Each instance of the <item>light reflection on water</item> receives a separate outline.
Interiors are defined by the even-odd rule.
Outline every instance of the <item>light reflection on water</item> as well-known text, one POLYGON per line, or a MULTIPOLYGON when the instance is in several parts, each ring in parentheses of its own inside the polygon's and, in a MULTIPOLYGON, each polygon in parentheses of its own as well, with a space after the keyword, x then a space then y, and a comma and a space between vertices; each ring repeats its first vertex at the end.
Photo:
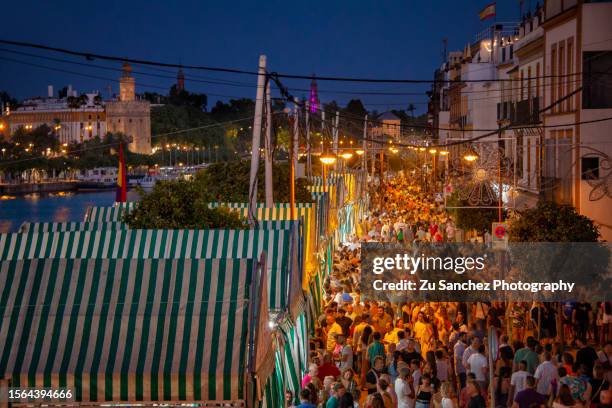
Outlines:
MULTIPOLYGON (((82 221, 86 210, 88 206, 111 206, 115 200, 115 190, 93 192, 64 192, 44 194, 34 193, 0 200, 0 233, 16 232, 23 222, 57 222, 82 221)), ((138 200, 138 194, 133 191, 128 191, 128 201, 138 200)))

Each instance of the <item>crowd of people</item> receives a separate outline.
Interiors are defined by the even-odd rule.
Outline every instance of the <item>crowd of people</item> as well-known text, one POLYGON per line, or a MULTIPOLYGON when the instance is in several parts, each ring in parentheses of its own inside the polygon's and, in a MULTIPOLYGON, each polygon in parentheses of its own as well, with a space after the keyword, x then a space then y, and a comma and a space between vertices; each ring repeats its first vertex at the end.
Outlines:
MULTIPOLYGON (((593 305, 586 303, 506 303, 416 302, 394 303, 362 300, 359 288, 360 272, 359 245, 343 246, 335 253, 333 271, 325 283, 325 303, 310 345, 308 370, 301 380, 299 396, 287 390, 286 407, 294 407, 296 397, 299 401, 298 408, 356 408, 483 408, 487 406, 519 408, 611 407, 612 400, 612 303, 604 302, 593 305), (490 333, 494 333, 497 341, 492 343, 490 333)), ((454 241, 455 233, 452 221, 440 208, 406 180, 398 177, 385 186, 384 211, 368 220, 362 240, 397 241, 454 241)))

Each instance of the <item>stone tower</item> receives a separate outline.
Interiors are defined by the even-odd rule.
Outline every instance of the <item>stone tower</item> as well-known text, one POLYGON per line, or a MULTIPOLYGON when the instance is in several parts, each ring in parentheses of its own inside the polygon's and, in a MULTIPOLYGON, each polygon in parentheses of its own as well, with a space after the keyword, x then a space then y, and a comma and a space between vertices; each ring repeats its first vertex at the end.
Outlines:
POLYGON ((135 79, 131 75, 132 68, 126 61, 123 65, 123 71, 122 75, 120 79, 120 101, 126 102, 135 100, 135 79))
POLYGON ((185 79, 183 71, 180 67, 179 70, 177 74, 177 84, 176 88, 178 92, 185 90, 185 79))
POLYGON ((120 79, 120 91, 119 100, 106 102, 106 127, 108 132, 120 132, 131 137, 132 141, 128 147, 130 151, 143 154, 151 154, 151 137, 150 102, 136 99, 135 88, 135 79, 131 75, 131 66, 124 62, 122 75, 120 79))

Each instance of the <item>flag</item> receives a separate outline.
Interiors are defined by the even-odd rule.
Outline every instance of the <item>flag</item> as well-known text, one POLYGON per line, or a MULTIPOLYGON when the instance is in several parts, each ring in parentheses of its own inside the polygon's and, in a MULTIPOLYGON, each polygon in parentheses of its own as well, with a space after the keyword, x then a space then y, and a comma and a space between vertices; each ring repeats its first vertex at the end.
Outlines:
POLYGON ((120 143, 119 150, 119 165, 117 177, 117 181, 116 202, 127 202, 127 182, 125 161, 123 151, 123 145, 124 144, 120 143))
POLYGON ((485 20, 496 15, 496 4, 495 2, 486 6, 479 14, 479 16, 481 21, 485 20))

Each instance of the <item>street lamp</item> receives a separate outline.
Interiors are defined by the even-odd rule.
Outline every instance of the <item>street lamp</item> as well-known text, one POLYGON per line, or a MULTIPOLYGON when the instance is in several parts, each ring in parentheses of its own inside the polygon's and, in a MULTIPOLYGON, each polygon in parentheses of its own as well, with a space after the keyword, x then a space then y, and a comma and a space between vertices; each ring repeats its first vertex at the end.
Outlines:
POLYGON ((319 159, 320 159, 321 163, 325 165, 331 165, 335 163, 337 159, 336 158, 334 155, 328 154, 322 154, 319 159))
POLYGON ((345 152, 340 155, 340 157, 341 157, 346 160, 350 160, 353 156, 353 153, 349 152, 345 152))
POLYGON ((433 148, 431 148, 430 150, 429 148, 429 153, 433 155, 435 155, 437 153, 437 149, 433 148))
POLYGON ((438 153, 442 156, 445 156, 449 154, 449 152, 445 150, 442 150, 438 153))
POLYGON ((333 165, 336 161, 336 156, 328 153, 322 153, 320 157, 319 158, 322 164, 323 189, 324 194, 326 191, 326 166, 329 165, 333 165))
POLYGON ((355 152, 358 156, 362 156, 365 153, 363 149, 357 149, 355 152))
POLYGON ((477 153, 470 147, 466 152, 463 157, 463 159, 469 162, 473 162, 477 160, 479 157, 477 153))

